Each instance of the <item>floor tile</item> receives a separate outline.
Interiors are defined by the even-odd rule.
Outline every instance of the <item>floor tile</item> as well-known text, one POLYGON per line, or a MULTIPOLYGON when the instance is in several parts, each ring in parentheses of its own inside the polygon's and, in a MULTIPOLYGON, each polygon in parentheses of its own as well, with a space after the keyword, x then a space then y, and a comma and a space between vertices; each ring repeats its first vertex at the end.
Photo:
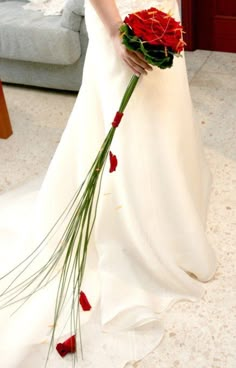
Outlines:
POLYGON ((192 79, 198 71, 206 61, 209 57, 211 53, 211 51, 199 50, 195 50, 197 51, 191 52, 185 51, 185 55, 187 68, 188 72, 189 80, 191 81, 192 79))
POLYGON ((235 143, 236 131, 236 91, 230 91, 230 93, 224 90, 205 87, 198 87, 194 85, 191 85, 191 91, 193 103, 197 113, 198 119, 202 126, 204 142, 208 146, 218 151, 232 159, 236 159, 236 147, 235 143))
POLYGON ((64 128, 68 119, 68 117, 73 107, 77 94, 70 92, 66 92, 36 88, 8 85, 4 84, 4 93, 7 102, 9 98, 8 108, 10 116, 13 123, 19 120, 27 122, 34 125, 60 128, 64 128), (27 106, 27 109, 24 107, 27 106))
POLYGON ((229 73, 235 76, 236 72, 236 53, 213 52, 211 54, 203 66, 202 70, 206 72, 219 73, 229 73))
POLYGON ((6 140, 0 140, 0 166, 1 170, 0 181, 0 192, 9 189, 11 187, 29 180, 45 171, 51 159, 62 134, 62 130, 58 128, 43 127, 44 129, 24 121, 23 123, 18 122, 17 127, 14 127, 14 134, 6 140))
POLYGON ((191 80, 191 86, 200 87, 204 87, 208 89, 217 90, 221 90, 223 95, 225 91, 228 94, 232 90, 236 91, 236 73, 226 73, 228 74, 222 73, 208 72, 203 69, 205 68, 203 68, 195 74, 191 80))

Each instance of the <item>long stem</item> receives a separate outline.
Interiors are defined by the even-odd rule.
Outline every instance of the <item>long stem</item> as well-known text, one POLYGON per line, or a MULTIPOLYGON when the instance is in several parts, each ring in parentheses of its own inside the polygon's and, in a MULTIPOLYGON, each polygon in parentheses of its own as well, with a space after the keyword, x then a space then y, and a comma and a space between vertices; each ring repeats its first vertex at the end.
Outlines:
POLYGON ((119 112, 123 113, 130 99, 137 84, 140 77, 136 75, 133 75, 128 85, 123 97, 119 108, 119 112))
MULTIPOLYGON (((71 328, 76 333, 79 318, 78 299, 85 269, 86 264, 87 252, 92 231, 95 223, 104 169, 116 129, 112 125, 90 169, 80 187, 73 197, 71 201, 53 226, 36 249, 24 260, 6 275, 3 276, 2 279, 18 269, 18 273, 13 279, 5 290, 0 295, 1 300, 6 297, 5 305, 0 305, 3 308, 16 302, 22 301, 21 306, 35 293, 54 279, 54 273, 63 255, 63 262, 56 295, 54 317, 54 324, 52 332, 50 345, 46 362, 46 366, 47 364, 55 333, 56 327, 62 311, 69 297, 69 293, 72 285, 71 308, 70 312, 71 322, 71 328), (54 236, 60 224, 67 220, 68 213, 72 212, 65 229, 61 237, 48 260, 45 264, 23 280, 17 283, 18 279, 28 268, 47 244, 49 239, 54 236), (23 270, 19 270, 22 265, 23 270), (26 291, 26 295, 22 294, 26 291)), ((123 113, 138 82, 139 76, 133 75, 127 87, 123 97, 118 112, 123 113)), ((80 322, 79 326, 80 344, 81 340, 80 322)))

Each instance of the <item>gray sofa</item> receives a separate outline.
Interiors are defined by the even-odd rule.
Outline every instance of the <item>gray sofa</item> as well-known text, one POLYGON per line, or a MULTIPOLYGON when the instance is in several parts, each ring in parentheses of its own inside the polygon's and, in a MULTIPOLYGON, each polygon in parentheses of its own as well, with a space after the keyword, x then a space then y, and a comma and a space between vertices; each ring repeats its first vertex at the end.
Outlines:
POLYGON ((81 83, 82 73, 85 55, 88 41, 84 17, 84 0, 67 0, 63 12, 61 16, 44 16, 41 12, 23 9, 23 5, 28 2, 25 0, 0 0, 0 79, 4 82, 65 90, 78 91, 81 83))

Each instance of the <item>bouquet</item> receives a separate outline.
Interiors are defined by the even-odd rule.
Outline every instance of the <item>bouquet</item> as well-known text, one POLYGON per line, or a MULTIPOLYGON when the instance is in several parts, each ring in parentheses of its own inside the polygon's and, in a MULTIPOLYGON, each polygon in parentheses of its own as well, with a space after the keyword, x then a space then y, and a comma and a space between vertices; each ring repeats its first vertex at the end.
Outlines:
MULTIPOLYGON (((93 227, 95 222, 104 167, 108 157, 110 161, 110 173, 115 172, 118 162, 117 157, 110 150, 113 138, 122 118, 125 109, 139 79, 138 75, 133 75, 125 92, 119 108, 115 115, 112 125, 88 173, 80 187, 57 222, 36 249, 22 262, 2 278, 6 277, 10 274, 17 272, 17 274, 1 294, 1 309, 18 302, 24 303, 36 292, 45 286, 57 276, 59 276, 59 281, 57 295, 55 302, 55 310, 52 334, 49 353, 53 344, 57 324, 64 306, 70 301, 71 306, 70 313, 71 337, 63 343, 57 344, 57 350, 62 357, 69 352, 76 352, 76 341, 77 329, 80 333, 79 322, 80 304, 83 310, 89 310, 91 307, 85 293, 81 290, 81 286, 85 269, 87 252, 93 227), (48 239, 67 218, 70 213, 70 218, 63 234, 52 254, 44 265, 20 281, 25 272, 46 244, 48 239), (62 269, 56 272, 56 266, 62 262, 62 269)), ((120 28, 120 34, 124 45, 129 49, 142 53, 147 62, 162 69, 172 68, 174 56, 179 56, 184 47, 184 42, 182 36, 183 31, 181 24, 168 14, 155 8, 136 12, 127 16, 120 28)))

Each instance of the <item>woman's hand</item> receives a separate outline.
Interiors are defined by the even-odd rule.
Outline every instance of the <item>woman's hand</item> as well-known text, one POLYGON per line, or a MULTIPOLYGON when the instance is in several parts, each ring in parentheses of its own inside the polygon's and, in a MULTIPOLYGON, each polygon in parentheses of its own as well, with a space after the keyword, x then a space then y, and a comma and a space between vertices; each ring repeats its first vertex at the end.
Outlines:
POLYGON ((121 58, 130 68, 136 75, 144 74, 153 69, 145 60, 142 54, 132 51, 128 50, 122 43, 120 36, 119 27, 123 23, 116 4, 116 0, 90 0, 95 10, 104 24, 112 39, 117 53, 121 58))
POLYGON ((114 35, 111 36, 117 53, 121 58, 130 68, 138 77, 142 74, 147 74, 147 72, 152 70, 152 68, 146 61, 141 53, 134 51, 128 50, 122 43, 122 42, 119 31, 116 31, 114 35))
POLYGON ((123 23, 116 4, 116 0, 90 0, 100 18, 107 29, 112 39, 117 53, 121 58, 130 68, 136 75, 144 74, 153 69, 145 60, 142 54, 140 53, 128 50, 122 43, 120 36, 119 27, 123 23))

